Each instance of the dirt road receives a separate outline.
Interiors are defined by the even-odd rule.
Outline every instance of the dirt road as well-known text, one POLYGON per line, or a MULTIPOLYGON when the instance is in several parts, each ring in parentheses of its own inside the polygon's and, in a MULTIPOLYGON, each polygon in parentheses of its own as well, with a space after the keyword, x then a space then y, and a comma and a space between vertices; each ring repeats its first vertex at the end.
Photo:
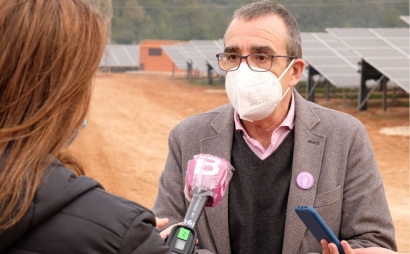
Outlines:
MULTIPOLYGON (((79 136, 70 148, 73 152, 83 163, 86 168, 86 173, 100 182, 110 192, 138 202, 147 207, 152 208, 157 191, 157 182, 164 165, 168 150, 167 141, 169 131, 179 122, 188 116, 200 112, 208 110, 228 102, 224 89, 205 86, 193 86, 183 80, 172 79, 170 75, 152 74, 99 74, 96 79, 91 107, 88 120, 88 126, 82 130, 79 136)), ((389 107, 387 112, 383 112, 380 106, 370 106, 366 112, 357 112, 354 106, 341 106, 340 101, 334 100, 327 102, 317 96, 319 104, 352 114, 364 123, 368 131, 385 185, 386 192, 396 229, 396 235, 400 252, 409 252, 409 136, 388 136, 378 132, 384 127, 409 126, 409 107, 389 107)))

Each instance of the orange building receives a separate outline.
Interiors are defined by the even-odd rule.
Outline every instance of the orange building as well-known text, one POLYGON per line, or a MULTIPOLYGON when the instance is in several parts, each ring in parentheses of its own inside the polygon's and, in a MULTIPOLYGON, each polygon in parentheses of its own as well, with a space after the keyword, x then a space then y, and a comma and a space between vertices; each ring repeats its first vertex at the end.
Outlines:
POLYGON ((152 71, 171 72, 175 71, 176 72, 185 72, 187 71, 181 70, 174 65, 173 62, 166 53, 161 47, 163 45, 171 45, 183 42, 185 41, 160 40, 144 40, 139 44, 140 48, 140 56, 139 63, 140 61, 139 71, 152 71))

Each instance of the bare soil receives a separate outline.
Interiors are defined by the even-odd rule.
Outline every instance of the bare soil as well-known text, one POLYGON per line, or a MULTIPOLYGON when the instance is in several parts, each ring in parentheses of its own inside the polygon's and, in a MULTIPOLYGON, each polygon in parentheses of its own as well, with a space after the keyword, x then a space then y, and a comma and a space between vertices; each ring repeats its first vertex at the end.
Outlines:
MULTIPOLYGON (((135 201, 151 209, 157 193, 158 178, 163 169, 168 150, 167 144, 169 131, 178 123, 188 116, 211 109, 229 102, 222 86, 191 85, 185 79, 175 79, 167 74, 147 74, 123 73, 119 74, 98 74, 94 86, 93 97, 88 119, 88 126, 82 130, 76 141, 69 148, 84 165, 87 174, 101 183, 107 191, 135 201)), ((388 127, 409 126, 409 107, 388 106, 387 111, 382 110, 381 99, 369 102, 368 110, 360 112, 356 110, 357 101, 348 99, 344 104, 341 99, 332 98, 328 101, 324 100, 321 95, 316 95, 316 102, 322 105, 352 114, 362 122, 366 127, 373 146, 380 171, 383 178, 386 193, 396 229, 396 236, 400 252, 409 252, 409 136, 381 134, 380 129, 388 127)))

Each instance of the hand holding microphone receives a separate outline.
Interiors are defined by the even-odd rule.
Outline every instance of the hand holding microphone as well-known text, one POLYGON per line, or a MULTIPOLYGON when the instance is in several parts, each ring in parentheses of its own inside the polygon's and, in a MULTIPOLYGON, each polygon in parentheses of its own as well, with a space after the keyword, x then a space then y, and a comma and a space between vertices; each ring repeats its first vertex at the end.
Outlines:
POLYGON ((221 201, 232 175, 233 168, 229 162, 222 158, 207 154, 198 154, 188 162, 188 166, 186 174, 186 181, 184 191, 186 198, 191 202, 182 225, 176 225, 172 230, 167 240, 167 244, 175 254, 189 254, 193 253, 196 239, 197 239, 194 227, 198 221, 205 206, 210 207, 217 206, 221 201))

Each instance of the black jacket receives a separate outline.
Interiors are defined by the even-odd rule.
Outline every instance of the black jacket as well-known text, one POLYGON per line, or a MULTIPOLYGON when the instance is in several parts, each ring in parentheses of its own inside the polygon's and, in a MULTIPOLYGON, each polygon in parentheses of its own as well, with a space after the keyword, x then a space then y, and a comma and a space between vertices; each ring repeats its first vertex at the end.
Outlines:
POLYGON ((24 217, 15 226, 0 234, 0 253, 26 254, 43 253, 55 254, 96 253, 106 254, 113 253, 158 254, 171 253, 160 236, 155 226, 155 218, 151 211, 135 203, 125 199, 108 193, 94 180, 84 176, 76 177, 72 171, 66 168, 62 164, 55 160, 48 169, 37 191, 30 208, 24 217))

